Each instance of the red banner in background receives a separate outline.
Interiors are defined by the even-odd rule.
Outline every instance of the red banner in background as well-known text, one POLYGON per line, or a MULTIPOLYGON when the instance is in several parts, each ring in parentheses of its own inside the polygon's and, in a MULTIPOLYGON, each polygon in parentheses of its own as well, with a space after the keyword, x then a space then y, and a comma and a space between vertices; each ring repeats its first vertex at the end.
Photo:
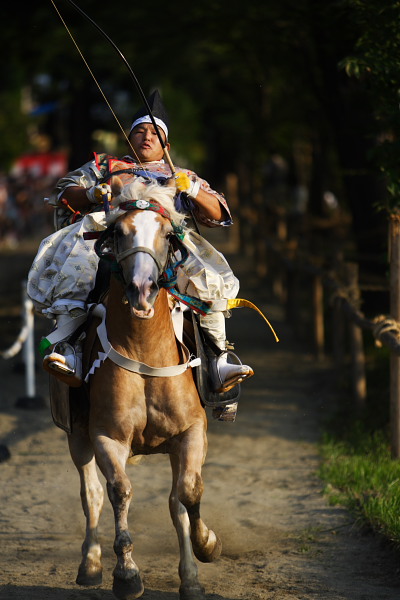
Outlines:
POLYGON ((67 171, 68 164, 67 155, 62 152, 51 152, 47 153, 35 153, 23 155, 18 159, 12 168, 11 173, 12 176, 17 177, 25 175, 29 175, 33 178, 48 177, 55 179, 62 177, 67 171))

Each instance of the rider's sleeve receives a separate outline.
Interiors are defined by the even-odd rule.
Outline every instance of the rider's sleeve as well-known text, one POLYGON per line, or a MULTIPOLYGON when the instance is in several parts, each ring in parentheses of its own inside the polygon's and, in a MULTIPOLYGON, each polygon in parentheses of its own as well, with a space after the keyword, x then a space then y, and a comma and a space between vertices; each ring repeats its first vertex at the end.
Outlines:
POLYGON ((204 215, 202 213, 198 206, 196 204, 194 211, 200 222, 208 227, 229 226, 233 224, 232 217, 226 200, 223 194, 221 194, 212 189, 208 182, 200 178, 198 178, 200 182, 201 189, 211 194, 216 197, 222 207, 223 216, 221 220, 210 219, 204 215))
POLYGON ((210 227, 229 226, 233 224, 232 217, 224 195, 219 193, 211 188, 211 187, 207 181, 201 178, 192 171, 176 167, 178 170, 184 172, 190 176, 195 177, 200 183, 201 189, 210 194, 216 197, 223 209, 223 216, 221 220, 210 219, 202 213, 201 208, 188 198, 184 200, 181 193, 176 201, 176 205, 177 209, 183 212, 187 212, 187 204, 194 213, 199 222, 204 225, 210 227))
POLYGON ((87 163, 78 169, 70 172, 58 181, 49 198, 47 203, 55 208, 54 222, 56 230, 60 229, 71 223, 72 212, 61 203, 61 199, 66 189, 71 186, 78 186, 88 188, 97 184, 101 177, 101 173, 96 165, 96 161, 92 160, 87 163))
POLYGON ((60 199, 67 188, 71 186, 77 186, 87 188, 89 188, 96 184, 101 177, 100 172, 93 159, 78 169, 70 172, 64 177, 59 180, 51 194, 49 200, 49 204, 56 206, 60 206, 60 199))

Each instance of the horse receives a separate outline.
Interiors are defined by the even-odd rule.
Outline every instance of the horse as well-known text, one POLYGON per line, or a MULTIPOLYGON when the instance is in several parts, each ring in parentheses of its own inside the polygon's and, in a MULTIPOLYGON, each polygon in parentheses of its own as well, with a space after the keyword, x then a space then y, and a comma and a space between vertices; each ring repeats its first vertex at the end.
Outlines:
POLYGON ((205 592, 199 581, 196 560, 211 562, 221 555, 221 540, 200 518, 200 504, 204 486, 201 472, 207 450, 207 420, 186 355, 175 333, 166 289, 159 285, 161 275, 176 254, 178 224, 182 217, 174 208, 172 199, 175 189, 137 180, 122 187, 113 205, 119 203, 118 214, 113 225, 104 232, 100 248, 108 248, 120 269, 111 279, 104 305, 102 317, 94 316, 88 328, 84 345, 83 362, 86 370, 97 361, 98 366, 90 370, 88 391, 89 399, 87 408, 76 406, 72 431, 68 436, 70 454, 79 473, 82 506, 86 519, 86 533, 82 547, 82 557, 76 581, 80 585, 100 585, 102 578, 101 551, 97 533, 104 492, 96 471, 96 463, 105 478, 107 491, 114 513, 115 529, 114 550, 117 560, 113 575, 113 594, 120 600, 130 600, 143 594, 144 586, 137 566, 132 557, 132 539, 128 525, 128 511, 132 496, 132 485, 126 473, 126 464, 131 457, 168 452, 172 474, 172 485, 169 497, 169 511, 178 537, 179 551, 180 600, 205 600, 205 592), (99 330, 101 324, 106 341, 101 345, 99 330), (136 365, 136 373, 129 365, 136 365))

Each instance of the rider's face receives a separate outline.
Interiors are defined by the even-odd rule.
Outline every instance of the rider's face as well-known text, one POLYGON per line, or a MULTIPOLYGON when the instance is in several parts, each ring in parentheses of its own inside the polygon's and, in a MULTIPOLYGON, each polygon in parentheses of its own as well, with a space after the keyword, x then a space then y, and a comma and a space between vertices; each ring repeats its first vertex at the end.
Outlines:
MULTIPOLYGON (((132 146, 136 154, 135 158, 139 159, 142 162, 147 162, 159 160, 163 159, 164 151, 161 145, 154 127, 152 123, 141 123, 134 128, 130 134, 129 139, 132 146)), ((159 130, 164 141, 165 141, 165 134, 160 128, 159 130)), ((169 144, 166 144, 167 149, 169 149, 169 144)))

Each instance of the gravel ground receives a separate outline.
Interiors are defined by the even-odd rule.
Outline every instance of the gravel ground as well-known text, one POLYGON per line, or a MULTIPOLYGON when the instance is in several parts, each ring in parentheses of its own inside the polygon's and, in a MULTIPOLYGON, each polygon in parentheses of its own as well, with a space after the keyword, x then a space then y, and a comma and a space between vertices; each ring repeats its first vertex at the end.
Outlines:
MULTIPOLYGON (((400 595, 398 557, 373 535, 360 530, 346 510, 329 506, 322 492, 323 484, 316 475, 319 460, 317 444, 322 420, 331 408, 328 365, 316 363, 314 357, 293 338, 283 319, 282 309, 270 298, 244 260, 232 255, 231 262, 242 283, 241 296, 256 302, 265 312, 282 340, 277 345, 263 321, 255 312, 245 309, 235 311, 228 324, 229 338, 236 342, 236 350, 244 362, 254 366, 255 376, 243 386, 237 421, 233 424, 216 422, 209 416, 209 450, 204 470, 205 490, 202 506, 203 519, 220 535, 223 545, 222 557, 212 565, 199 564, 200 576, 210 600, 398 600, 400 595)), ((39 366, 36 373, 36 398, 31 409, 17 407, 18 401, 26 395, 24 373, 19 355, 13 359, 0 361, 0 442, 11 454, 0 463, 1 482, 0 495, 0 600, 75 600, 82 599, 111 600, 111 573, 114 566, 112 511, 107 499, 101 521, 101 535, 104 559, 104 581, 100 588, 81 589, 75 583, 84 531, 84 519, 80 503, 78 476, 69 456, 65 433, 53 424, 48 405, 47 378, 39 366)), ((144 600, 178 600, 177 541, 168 513, 170 478, 169 462, 165 456, 146 457, 139 466, 128 465, 128 471, 134 486, 134 498, 130 512, 130 524, 134 540, 134 557, 142 571, 146 588, 144 600)), ((21 284, 33 257, 32 247, 0 253, 0 318, 3 349, 8 348, 19 332, 21 284)), ((48 330, 48 322, 36 317, 36 339, 48 330)))

